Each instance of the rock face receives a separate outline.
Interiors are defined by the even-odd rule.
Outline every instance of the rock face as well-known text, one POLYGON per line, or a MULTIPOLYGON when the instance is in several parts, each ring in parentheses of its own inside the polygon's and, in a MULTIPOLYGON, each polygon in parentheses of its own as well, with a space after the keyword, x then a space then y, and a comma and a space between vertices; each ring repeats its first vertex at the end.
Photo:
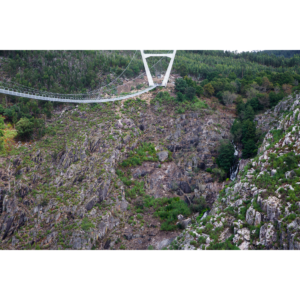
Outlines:
POLYGON ((256 211, 252 208, 254 207, 251 207, 247 210, 246 215, 246 221, 249 225, 253 225, 254 223, 256 211))
POLYGON ((269 247, 269 248, 273 246, 273 245, 276 240, 276 234, 274 229, 273 224, 267 223, 263 225, 260 230, 260 234, 259 238, 260 242, 263 246, 269 247))
POLYGON ((172 249, 234 249, 238 248, 242 250, 269 249, 300 250, 300 213, 299 204, 300 146, 299 113, 294 113, 300 111, 300 102, 298 96, 289 96, 272 110, 261 116, 256 117, 259 127, 268 131, 260 148, 258 156, 244 163, 235 181, 225 188, 220 194, 218 201, 215 201, 207 217, 196 221, 180 234, 167 248, 172 249), (281 134, 280 138, 273 135, 279 132, 281 134))
POLYGON ((260 201, 262 210, 266 213, 267 218, 269 221, 273 221, 279 217, 280 215, 280 205, 281 207, 280 201, 279 199, 273 196, 271 196, 267 198, 269 199, 262 200, 260 201))
MULTIPOLYGON (((212 175, 204 170, 217 167, 215 159, 220 140, 228 138, 234 118, 231 113, 208 108, 191 111, 179 114, 175 103, 162 101, 156 97, 160 90, 142 95, 142 99, 128 100, 118 103, 103 103, 96 106, 66 106, 63 111, 57 110, 46 124, 52 133, 25 147, 16 155, 0 161, 0 248, 8 249, 146 249, 150 246, 165 245, 165 240, 171 241, 179 231, 166 232, 160 231, 161 221, 150 209, 145 209, 142 199, 142 193, 155 198, 170 197, 178 197, 190 205, 200 198, 205 200, 211 208, 223 185, 213 180, 212 175), (119 166, 134 151, 144 143, 150 143, 157 149, 154 158, 123 168, 119 166), (128 182, 122 180, 120 169, 127 172, 128 182), (134 193, 132 188, 137 185, 129 185, 134 181, 142 189, 134 193)), ((195 220, 186 217, 182 221, 184 227, 189 227, 195 220)), ((150 153, 144 153, 146 158, 150 153)))
POLYGON ((254 225, 257 226, 261 223, 261 214, 257 211, 256 210, 255 219, 254 225))

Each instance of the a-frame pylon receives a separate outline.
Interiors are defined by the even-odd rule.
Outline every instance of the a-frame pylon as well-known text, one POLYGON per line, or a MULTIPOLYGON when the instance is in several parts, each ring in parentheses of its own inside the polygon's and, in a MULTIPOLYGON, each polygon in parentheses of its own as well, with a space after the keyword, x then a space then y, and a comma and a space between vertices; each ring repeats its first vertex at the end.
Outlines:
POLYGON ((161 56, 170 57, 171 59, 163 81, 162 84, 162 86, 166 86, 168 82, 174 60, 176 52, 174 49, 172 54, 145 54, 143 49, 142 51, 141 49, 141 53, 147 76, 149 84, 149 86, 154 86, 154 84, 149 68, 147 63, 146 58, 153 56, 161 56))

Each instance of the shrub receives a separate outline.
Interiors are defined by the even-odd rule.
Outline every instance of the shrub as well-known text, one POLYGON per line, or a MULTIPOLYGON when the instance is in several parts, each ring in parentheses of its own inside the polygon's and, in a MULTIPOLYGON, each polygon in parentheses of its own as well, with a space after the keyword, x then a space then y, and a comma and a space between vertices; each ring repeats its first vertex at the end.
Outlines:
POLYGON ((201 244, 205 244, 206 242, 206 238, 204 236, 200 236, 198 239, 198 243, 201 244))
POLYGON ((208 210, 208 206, 206 201, 204 197, 202 195, 200 198, 196 198, 192 200, 192 204, 190 206, 191 211, 195 213, 198 212, 202 215, 204 214, 204 212, 208 210))
POLYGON ((86 217, 84 218, 83 219, 81 225, 82 230, 87 231, 91 229, 89 228, 95 228, 95 225, 86 217))
POLYGON ((158 161, 155 148, 153 144, 145 142, 141 144, 138 148, 134 150, 129 152, 129 157, 121 163, 122 168, 123 167, 130 167, 134 166, 141 165, 143 161, 158 161))
POLYGON ((3 114, 4 113, 4 109, 2 105, 0 103, 0 114, 3 114))
POLYGON ((183 78, 179 78, 175 80, 175 90, 178 92, 185 93, 186 88, 188 87, 186 82, 183 78))
POLYGON ((196 90, 192 87, 188 87, 187 89, 186 87, 185 93, 188 100, 192 100, 194 97, 196 93, 196 90))
POLYGON ((34 126, 34 125, 29 119, 25 118, 22 118, 17 122, 16 127, 17 131, 19 136, 23 138, 26 137, 30 137, 33 132, 34 126))
POLYGON ((0 115, 0 130, 5 128, 4 120, 0 115))
POLYGON ((186 217, 191 214, 191 210, 187 204, 178 197, 170 198, 157 198, 146 196, 144 199, 146 207, 153 207, 155 211, 154 216, 158 217, 164 221, 161 225, 161 230, 168 231, 175 230, 178 228, 175 224, 177 220, 177 216, 180 214, 186 217))
POLYGON ((241 250, 236 246, 232 243, 232 242, 234 235, 231 235, 225 242, 221 243, 211 243, 209 247, 206 248, 209 250, 241 250))
POLYGON ((211 83, 207 83, 209 84, 204 85, 204 92, 205 92, 207 96, 211 96, 213 95, 215 91, 214 88, 211 83))

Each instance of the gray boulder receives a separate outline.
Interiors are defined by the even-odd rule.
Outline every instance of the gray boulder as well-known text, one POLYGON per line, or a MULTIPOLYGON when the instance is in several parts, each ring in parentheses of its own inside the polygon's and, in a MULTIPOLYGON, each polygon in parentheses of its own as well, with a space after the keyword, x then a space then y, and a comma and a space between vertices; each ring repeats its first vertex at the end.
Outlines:
POLYGON ((94 199, 90 201, 89 201, 85 207, 87 210, 88 211, 90 211, 93 207, 95 204, 95 200, 94 199))
POLYGON ((180 214, 180 215, 177 216, 178 220, 180 221, 184 219, 184 216, 180 214))
POLYGON ((296 176, 296 172, 295 174, 294 170, 290 170, 292 171, 289 171, 285 173, 285 177, 286 179, 290 179, 296 176))
POLYGON ((133 236, 132 229, 131 228, 127 228, 126 230, 125 228, 124 236, 127 240, 131 240, 133 236))
POLYGON ((256 226, 260 224, 261 222, 261 214, 258 212, 256 212, 254 224, 256 226))
POLYGON ((260 232, 260 242, 262 245, 271 247, 272 245, 276 240, 276 233, 274 229, 274 226, 270 223, 266 223, 261 227, 260 232))
POLYGON ((168 157, 168 151, 162 151, 157 153, 158 157, 161 162, 165 161, 168 157))
POLYGON ((187 228, 190 223, 191 225, 191 218, 187 218, 189 219, 182 220, 179 222, 182 226, 185 230, 187 228))
POLYGON ((277 171, 278 170, 273 169, 272 171, 271 169, 271 175, 272 177, 276 175, 277 171))
POLYGON ((173 238, 165 239, 159 242, 157 242, 156 247, 157 250, 161 250, 162 248, 166 247, 171 244, 171 243, 175 238, 174 236, 173 238))
POLYGON ((246 221, 249 225, 253 225, 256 211, 252 208, 254 207, 249 207, 249 208, 246 213, 246 221))
POLYGON ((130 135, 126 135, 123 139, 124 144, 127 144, 130 140, 130 135))
POLYGON ((104 200, 105 200, 106 197, 109 189, 110 184, 110 180, 109 180, 105 182, 104 181, 103 185, 98 188, 98 195, 99 199, 98 202, 100 203, 104 200))

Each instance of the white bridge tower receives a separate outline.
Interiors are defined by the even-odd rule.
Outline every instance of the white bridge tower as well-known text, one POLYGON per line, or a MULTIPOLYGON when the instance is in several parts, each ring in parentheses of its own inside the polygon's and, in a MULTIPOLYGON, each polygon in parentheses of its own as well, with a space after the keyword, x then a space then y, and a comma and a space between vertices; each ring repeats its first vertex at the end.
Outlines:
POLYGON ((141 49, 141 53, 147 76, 149 84, 149 86, 154 86, 154 84, 149 68, 147 63, 146 58, 153 56, 161 56, 170 57, 171 59, 162 84, 162 86, 166 86, 169 78, 174 60, 176 52, 176 50, 173 50, 173 53, 169 54, 145 54, 143 49, 142 51, 141 49))

